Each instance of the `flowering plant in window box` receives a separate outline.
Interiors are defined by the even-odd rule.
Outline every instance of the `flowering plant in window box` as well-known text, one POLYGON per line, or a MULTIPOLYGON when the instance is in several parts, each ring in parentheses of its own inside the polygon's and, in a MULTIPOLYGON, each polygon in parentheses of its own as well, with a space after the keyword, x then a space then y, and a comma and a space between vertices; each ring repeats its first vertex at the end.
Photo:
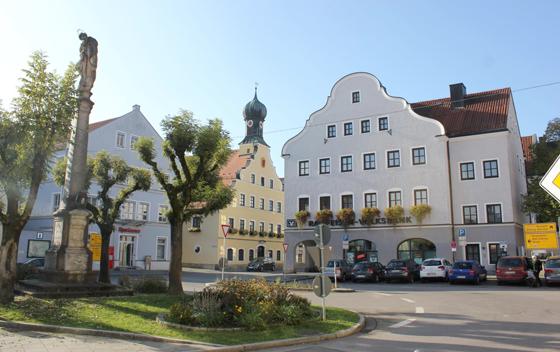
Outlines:
POLYGON ((404 209, 403 207, 399 205, 394 205, 396 206, 389 207, 384 209, 385 216, 390 224, 396 225, 404 216, 404 209))
POLYGON ((256 236, 258 234, 257 231, 253 230, 250 230, 249 233, 250 236, 256 236))
POLYGON ((303 210, 295 213, 295 217, 297 222, 300 227, 303 227, 306 223, 310 215, 309 211, 305 210, 303 210))
POLYGON ((349 226, 354 224, 355 222, 355 212, 350 208, 344 208, 340 210, 339 210, 336 216, 337 219, 345 229, 349 226))
POLYGON ((272 232, 268 232, 268 237, 272 237, 271 238, 275 237, 275 233, 271 231, 272 232))
POLYGON ((239 231, 235 228, 230 227, 228 230, 228 233, 231 234, 237 234, 238 232, 239 231))
POLYGON ((239 230, 239 234, 242 235, 246 235, 248 234, 248 230, 244 229, 243 230, 239 230))
POLYGON ((191 232, 201 232, 201 231, 200 227, 191 227, 193 228, 189 228, 188 231, 191 232))
POLYGON ((326 224, 330 224, 331 221, 333 217, 333 212, 329 209, 322 209, 316 213, 316 220, 321 223, 326 224))
POLYGON ((431 213, 431 206, 427 204, 417 204, 419 205, 415 205, 410 208, 410 214, 415 217, 417 223, 421 224, 425 217, 431 213))
POLYGON ((264 231, 259 231, 258 234, 260 237, 264 237, 268 234, 264 231))
POLYGON ((375 219, 379 217, 381 212, 378 208, 374 207, 366 207, 368 208, 363 208, 361 211, 361 223, 364 225, 370 226, 374 224, 375 223, 375 219))

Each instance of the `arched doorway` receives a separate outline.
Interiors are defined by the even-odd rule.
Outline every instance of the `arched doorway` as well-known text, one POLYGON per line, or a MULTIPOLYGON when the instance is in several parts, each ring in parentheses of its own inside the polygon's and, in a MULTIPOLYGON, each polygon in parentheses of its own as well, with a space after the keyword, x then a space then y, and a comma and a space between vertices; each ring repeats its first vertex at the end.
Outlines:
POLYGON ((265 247, 263 246, 258 246, 257 249, 257 258, 264 258, 265 256, 265 247))
POLYGON ((296 272, 316 272, 319 268, 319 264, 315 262, 315 261, 311 252, 315 250, 316 252, 316 243, 312 240, 307 240, 299 243, 294 246, 294 268, 296 272), (311 251, 308 249, 313 248, 311 251))
POLYGON ((415 238, 406 240, 400 243, 397 248, 397 259, 413 259, 416 263, 421 264, 423 260, 436 257, 436 246, 430 241, 425 239, 419 238, 415 238))
POLYGON ((375 243, 371 241, 362 239, 357 239, 355 240, 349 241, 349 247, 345 254, 345 259, 351 264, 353 264, 364 261, 373 262, 378 262, 378 253, 376 249, 375 243))

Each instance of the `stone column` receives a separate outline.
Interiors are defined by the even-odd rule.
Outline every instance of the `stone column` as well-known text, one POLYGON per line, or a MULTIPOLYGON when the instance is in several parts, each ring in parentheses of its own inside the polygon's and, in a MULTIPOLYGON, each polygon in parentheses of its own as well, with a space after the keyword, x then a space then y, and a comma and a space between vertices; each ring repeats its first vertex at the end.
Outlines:
POLYGON ((80 49, 81 58, 80 63, 79 104, 78 116, 73 122, 71 137, 67 149, 67 165, 64 189, 60 207, 54 214, 53 235, 53 246, 47 251, 45 259, 45 275, 47 280, 54 282, 71 282, 82 283, 95 281, 96 276, 91 269, 92 264, 91 253, 87 247, 88 233, 88 226, 91 213, 86 209, 87 195, 86 183, 87 179, 87 157, 89 116, 93 106, 91 89, 96 78, 97 56, 97 40, 82 32, 79 37, 82 41, 80 49))

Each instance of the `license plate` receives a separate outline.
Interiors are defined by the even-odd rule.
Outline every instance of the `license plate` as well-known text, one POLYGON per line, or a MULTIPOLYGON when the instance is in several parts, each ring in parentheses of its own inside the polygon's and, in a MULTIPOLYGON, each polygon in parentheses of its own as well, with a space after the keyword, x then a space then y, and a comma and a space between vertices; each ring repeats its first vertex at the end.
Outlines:
POLYGON ((515 274, 515 272, 513 271, 506 271, 505 274, 515 274))
POLYGON ((457 276, 458 279, 464 279, 467 277, 463 275, 461 276, 457 276))
POLYGON ((391 273, 400 273, 400 270, 391 270, 391 273))
POLYGON ((428 276, 435 276, 435 273, 427 273, 428 276))
POLYGON ((365 278, 365 275, 358 275, 355 277, 360 278, 365 278))

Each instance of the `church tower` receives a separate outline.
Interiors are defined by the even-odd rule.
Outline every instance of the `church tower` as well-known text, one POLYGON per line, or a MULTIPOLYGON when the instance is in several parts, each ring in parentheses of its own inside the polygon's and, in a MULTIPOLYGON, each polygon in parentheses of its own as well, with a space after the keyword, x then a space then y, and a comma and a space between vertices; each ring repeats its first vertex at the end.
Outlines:
POLYGON ((263 137, 263 125, 267 114, 267 110, 265 105, 258 100, 257 95, 257 89, 255 86, 255 94, 253 100, 247 103, 243 111, 243 114, 246 125, 246 135, 244 139, 239 144, 261 144, 268 146, 263 137))

